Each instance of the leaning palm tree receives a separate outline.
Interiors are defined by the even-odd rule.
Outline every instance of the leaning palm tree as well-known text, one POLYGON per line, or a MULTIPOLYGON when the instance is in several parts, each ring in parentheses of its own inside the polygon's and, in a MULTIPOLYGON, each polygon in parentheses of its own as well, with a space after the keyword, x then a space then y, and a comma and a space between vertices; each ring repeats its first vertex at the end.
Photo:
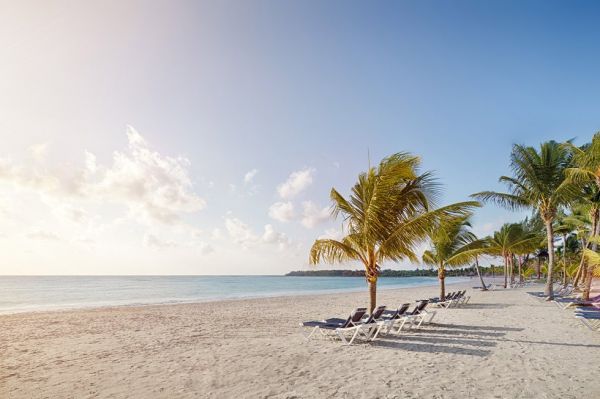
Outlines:
POLYGON ((476 236, 469 230, 471 226, 468 219, 470 215, 462 217, 458 217, 447 219, 441 219, 436 227, 430 232, 431 249, 425 251, 422 257, 423 262, 432 266, 437 267, 440 286, 440 300, 445 301, 445 282, 446 268, 463 266, 476 259, 477 256, 485 252, 486 244, 486 240, 478 240, 476 236))
MULTIPOLYGON (((592 193, 600 193, 600 131, 594 134, 591 143, 580 148, 571 144, 567 144, 568 148, 573 154, 573 167, 567 169, 566 173, 568 181, 581 184, 589 189, 592 188, 592 193)), ((590 214, 592 225, 590 236, 591 238, 600 234, 600 208, 597 204, 598 200, 598 196, 590 197, 593 204, 590 210, 590 214)), ((583 299, 588 301, 593 275, 593 267, 588 267, 584 277, 584 284, 583 299)), ((593 240, 589 240, 592 244, 592 252, 596 251, 598 244, 593 240)))
POLYGON ((579 191, 571 184, 565 184, 565 169, 570 166, 571 158, 570 153, 566 147, 554 141, 550 141, 541 144, 539 152, 535 148, 514 144, 511 155, 511 166, 513 177, 501 176, 499 181, 507 184, 509 192, 505 193, 486 191, 474 194, 471 196, 486 202, 493 202, 501 206, 514 210, 532 208, 538 212, 545 224, 548 253, 548 274, 545 292, 549 299, 553 298, 552 286, 554 259, 554 242, 553 223, 559 209, 570 204, 579 196, 579 191))
POLYGON ((386 261, 398 261, 406 259, 417 262, 417 246, 424 240, 440 218, 464 216, 480 203, 473 201, 458 203, 433 210, 439 191, 439 185, 430 172, 419 173, 420 158, 406 153, 398 153, 382 160, 378 167, 370 167, 367 172, 360 174, 356 183, 352 188, 350 198, 345 198, 336 189, 331 189, 332 212, 335 217, 342 216, 345 236, 341 240, 329 239, 316 239, 310 251, 309 264, 316 264, 322 261, 333 263, 352 261, 359 261, 364 265, 366 278, 369 288, 371 313, 376 305, 376 286, 381 264, 386 261))

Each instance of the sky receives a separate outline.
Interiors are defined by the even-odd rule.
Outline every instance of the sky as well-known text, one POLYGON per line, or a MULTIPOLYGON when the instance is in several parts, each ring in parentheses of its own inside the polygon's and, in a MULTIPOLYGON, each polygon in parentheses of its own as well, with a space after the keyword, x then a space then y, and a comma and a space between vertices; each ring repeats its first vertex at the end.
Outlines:
MULTIPOLYGON (((382 1, 374 3, 343 1, 4 1, 0 2, 0 274, 277 274, 308 268, 308 250, 316 237, 339 237, 341 221, 329 217, 329 191, 333 187, 347 194, 359 173, 386 156, 404 150, 422 157, 422 170, 433 170, 444 187, 443 203, 462 201, 478 190, 501 190, 497 177, 507 173, 512 143, 536 145, 545 140, 587 142, 600 127, 600 27, 600 3, 592 1, 382 1)), ((501 225, 524 216, 488 205, 474 215, 474 232, 485 236, 501 225)), ((405 263, 385 265, 392 268, 414 268, 405 263)))

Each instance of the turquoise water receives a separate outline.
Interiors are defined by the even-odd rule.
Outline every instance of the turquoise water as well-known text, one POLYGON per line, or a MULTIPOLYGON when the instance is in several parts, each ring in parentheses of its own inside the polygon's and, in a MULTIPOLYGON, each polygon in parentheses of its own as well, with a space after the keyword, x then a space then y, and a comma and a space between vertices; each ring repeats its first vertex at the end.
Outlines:
MULTIPOLYGON (((366 283, 363 277, 295 277, 273 276, 0 276, 0 313, 8 313, 93 307, 169 303, 200 302, 227 299, 342 292, 366 290, 366 283)), ((437 279, 433 277, 413 277, 393 278, 379 278, 378 289, 385 289, 437 285, 437 279)), ((469 280, 464 278, 447 278, 447 283, 469 280)))

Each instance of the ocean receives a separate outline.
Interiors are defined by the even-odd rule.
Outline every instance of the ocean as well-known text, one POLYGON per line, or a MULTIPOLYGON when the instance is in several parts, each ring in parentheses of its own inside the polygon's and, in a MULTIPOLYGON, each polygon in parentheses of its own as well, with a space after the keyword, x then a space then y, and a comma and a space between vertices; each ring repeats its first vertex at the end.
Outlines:
MULTIPOLYGON (((251 298, 356 291, 366 290, 365 278, 359 277, 302 277, 280 276, 0 276, 0 314, 36 311, 112 306, 200 302, 229 299, 251 298)), ((437 277, 387 277, 378 279, 378 290, 385 289, 438 285, 437 277)), ((447 278, 448 283, 468 280, 468 278, 447 278)))

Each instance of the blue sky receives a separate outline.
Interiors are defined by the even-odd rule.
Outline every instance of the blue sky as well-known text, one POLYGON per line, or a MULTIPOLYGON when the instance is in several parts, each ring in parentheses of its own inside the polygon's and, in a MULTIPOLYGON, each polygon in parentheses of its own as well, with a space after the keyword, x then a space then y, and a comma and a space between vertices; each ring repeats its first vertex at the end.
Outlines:
MULTIPOLYGON (((3 3, 0 15, 0 43, 7 61, 0 64, 0 194, 0 247, 7 257, 0 274, 275 274, 306 267, 307 250, 314 237, 332 233, 339 224, 322 217, 332 185, 345 192, 368 163, 400 150, 421 155, 424 169, 433 169, 445 187, 444 203, 461 201, 476 190, 499 189, 497 177, 508 172, 508 158, 512 143, 536 144, 547 139, 587 141, 599 127, 600 98, 598 2, 531 1, 525 2, 428 1, 363 3, 302 1, 128 2, 91 2, 3 3), (282 196, 277 189, 288 180, 298 193, 282 196)), ((485 235, 501 224, 522 217, 488 205, 475 216, 475 231, 485 235)))

